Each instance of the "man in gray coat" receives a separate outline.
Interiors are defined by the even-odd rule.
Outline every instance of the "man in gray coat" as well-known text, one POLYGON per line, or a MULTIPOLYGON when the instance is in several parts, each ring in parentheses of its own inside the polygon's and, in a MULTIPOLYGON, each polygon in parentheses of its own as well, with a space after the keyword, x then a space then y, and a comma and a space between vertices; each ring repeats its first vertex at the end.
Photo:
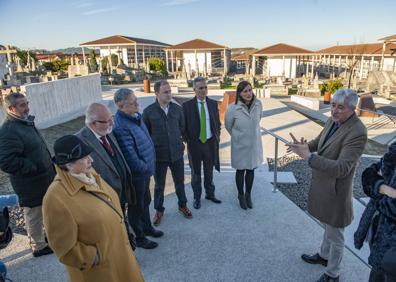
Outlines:
POLYGON ((105 105, 98 103, 91 103, 86 110, 85 121, 86 126, 75 134, 94 149, 90 155, 93 160, 93 167, 101 176, 117 193, 120 199, 121 205, 125 212, 125 204, 133 204, 135 201, 135 191, 132 182, 131 172, 127 164, 116 140, 112 133, 113 119, 111 111, 105 105))
POLYGON ((313 140, 307 143, 303 138, 299 141, 291 134, 293 142, 288 145, 289 149, 307 161, 312 170, 312 177, 308 200, 308 212, 317 219, 323 223, 325 230, 320 252, 313 255, 302 254, 302 259, 308 263, 325 265, 326 269, 325 273, 319 278, 318 282, 339 281, 340 268, 344 247, 344 228, 353 221, 352 188, 356 165, 365 147, 367 140, 367 129, 354 112, 358 99, 356 92, 349 89, 340 89, 333 95, 331 107, 331 116, 318 136, 313 140))

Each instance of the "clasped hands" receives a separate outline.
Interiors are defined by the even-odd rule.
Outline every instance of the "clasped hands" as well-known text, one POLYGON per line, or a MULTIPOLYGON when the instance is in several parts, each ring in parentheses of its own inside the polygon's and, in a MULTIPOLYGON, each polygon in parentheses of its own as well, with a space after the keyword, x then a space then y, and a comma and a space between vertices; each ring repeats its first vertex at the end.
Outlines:
POLYGON ((285 145, 288 146, 287 153, 293 152, 305 160, 308 160, 311 155, 311 153, 308 146, 307 140, 302 137, 301 138, 299 142, 292 133, 289 133, 293 141, 285 145))

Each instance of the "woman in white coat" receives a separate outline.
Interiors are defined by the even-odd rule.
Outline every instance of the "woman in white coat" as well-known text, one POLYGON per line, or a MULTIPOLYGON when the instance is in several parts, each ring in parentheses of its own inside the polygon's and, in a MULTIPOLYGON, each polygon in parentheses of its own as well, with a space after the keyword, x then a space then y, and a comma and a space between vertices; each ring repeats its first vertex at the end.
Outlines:
POLYGON ((254 96, 251 84, 246 81, 241 81, 237 87, 235 104, 229 106, 225 115, 225 126, 231 137, 231 165, 237 171, 235 176, 238 193, 239 204, 242 209, 253 208, 251 197, 251 193, 254 179, 254 169, 258 167, 263 161, 263 156, 260 126, 260 122, 262 115, 262 103, 254 96), (245 192, 244 190, 245 183, 245 192))

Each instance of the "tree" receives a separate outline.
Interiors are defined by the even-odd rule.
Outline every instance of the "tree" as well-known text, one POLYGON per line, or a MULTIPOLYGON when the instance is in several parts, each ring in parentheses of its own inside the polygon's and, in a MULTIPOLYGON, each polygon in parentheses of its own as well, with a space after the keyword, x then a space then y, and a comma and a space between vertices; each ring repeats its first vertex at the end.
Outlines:
MULTIPOLYGON (((23 50, 19 50, 19 48, 17 51, 17 55, 21 61, 21 64, 25 66, 26 64, 27 66, 28 52, 28 51, 23 50)), ((30 57, 36 61, 37 61, 35 54, 29 51, 30 57)))
POLYGON ((103 57, 101 63, 102 67, 102 71, 104 72, 108 72, 107 67, 109 63, 107 55, 106 57, 103 57))
POLYGON ((119 63, 118 62, 118 56, 115 54, 111 54, 111 58, 112 66, 116 67, 119 63))
POLYGON ((368 45, 362 44, 359 45, 351 45, 347 55, 347 60, 345 63, 348 80, 348 83, 347 88, 350 88, 352 79, 356 65, 360 62, 362 57, 365 53, 368 45), (351 55, 351 59, 349 58, 351 55))
POLYGON ((153 71, 161 72, 164 75, 168 74, 167 73, 165 63, 163 59, 159 58, 153 58, 155 57, 151 58, 150 58, 148 62, 149 62, 149 69, 153 71))
POLYGON ((98 70, 98 65, 96 61, 96 55, 94 50, 92 49, 90 50, 89 59, 89 64, 91 72, 97 72, 98 70))
POLYGON ((47 71, 58 72, 63 71, 67 71, 68 67, 70 64, 70 63, 63 60, 55 60, 51 62, 44 62, 43 65, 47 71))

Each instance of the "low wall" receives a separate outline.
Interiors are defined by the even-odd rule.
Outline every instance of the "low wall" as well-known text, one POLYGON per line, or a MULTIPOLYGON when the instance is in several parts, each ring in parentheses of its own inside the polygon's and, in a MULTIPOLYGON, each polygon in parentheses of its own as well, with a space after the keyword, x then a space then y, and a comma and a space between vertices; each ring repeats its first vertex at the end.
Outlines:
POLYGON ((297 103, 310 109, 318 111, 320 108, 320 103, 318 99, 316 98, 305 97, 297 95, 292 95, 291 97, 291 101, 297 103))
MULTIPOLYGON (((98 102, 102 100, 100 78, 100 74, 93 74, 91 75, 83 76, 59 80, 41 83, 29 84, 21 86, 21 90, 27 97, 29 101, 30 113, 36 117, 35 121, 38 128, 46 128, 61 123, 69 121, 83 115, 86 108, 91 102, 98 102)), ((0 121, 2 122, 4 118, 4 111, 0 115, 0 121)))

